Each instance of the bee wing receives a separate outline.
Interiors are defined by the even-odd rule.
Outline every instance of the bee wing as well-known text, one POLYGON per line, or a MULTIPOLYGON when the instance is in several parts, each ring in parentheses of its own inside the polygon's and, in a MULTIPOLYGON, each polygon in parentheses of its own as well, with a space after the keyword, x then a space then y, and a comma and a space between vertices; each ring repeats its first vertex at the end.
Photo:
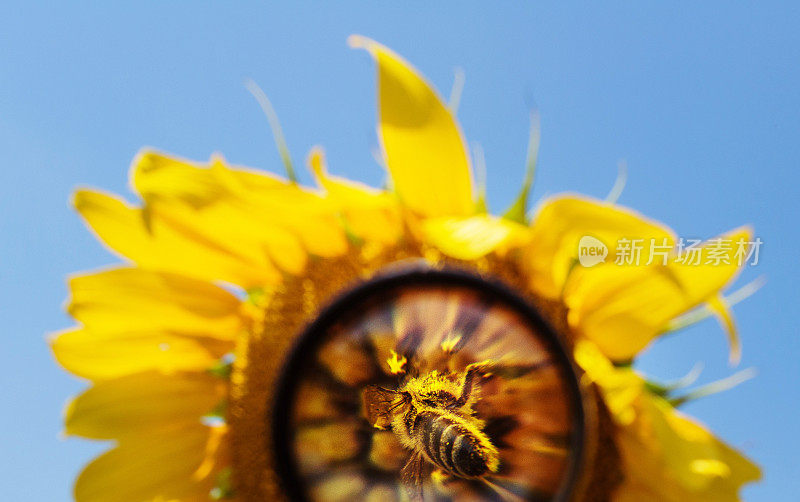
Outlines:
POLYGON ((480 480, 489 487, 499 498, 503 502, 525 502, 527 499, 522 495, 497 482, 493 478, 485 477, 480 480))
POLYGON ((405 488, 408 497, 411 502, 421 502, 423 499, 423 470, 425 461, 421 453, 415 451, 410 457, 401 471, 401 478, 405 488))
POLYGON ((373 385, 369 385, 363 390, 362 397, 366 419, 375 427, 381 429, 388 429, 391 424, 390 409, 396 397, 396 392, 388 389, 373 385))

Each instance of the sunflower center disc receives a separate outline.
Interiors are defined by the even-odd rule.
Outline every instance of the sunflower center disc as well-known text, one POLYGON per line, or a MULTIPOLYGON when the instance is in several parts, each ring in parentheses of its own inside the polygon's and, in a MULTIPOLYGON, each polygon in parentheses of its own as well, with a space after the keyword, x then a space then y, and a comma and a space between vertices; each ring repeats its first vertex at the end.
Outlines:
POLYGON ((300 337, 285 366, 274 406, 274 455, 285 489, 293 499, 318 501, 483 500, 568 500, 581 458, 583 414, 578 383, 568 358, 554 333, 531 306, 503 286, 464 272, 421 268, 384 274, 347 292, 325 309, 300 337))

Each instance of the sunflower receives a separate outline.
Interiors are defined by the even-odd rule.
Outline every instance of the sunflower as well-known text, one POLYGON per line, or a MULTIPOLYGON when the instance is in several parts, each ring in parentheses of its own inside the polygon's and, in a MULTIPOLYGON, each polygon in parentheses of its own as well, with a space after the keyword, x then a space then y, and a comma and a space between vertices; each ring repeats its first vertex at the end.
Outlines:
MULTIPOLYGON (((51 338, 52 351, 61 366, 91 383, 66 409, 66 434, 115 442, 113 447, 86 466, 75 483, 74 494, 78 502, 109 501, 277 500, 282 497, 266 434, 273 416, 270 407, 280 369, 297 333, 339 292, 394 263, 413 258, 434 266, 453 265, 501 280, 538 308, 570 349, 598 408, 597 463, 587 467, 585 500, 644 501, 737 501, 740 486, 760 478, 759 468, 680 411, 672 389, 649 381, 630 364, 654 339, 693 320, 715 314, 730 333, 733 359, 739 358, 730 299, 722 294, 740 270, 734 259, 699 266, 682 263, 675 251, 676 237, 669 228, 614 203, 568 193, 546 199, 529 219, 526 202, 531 176, 514 206, 503 216, 488 215, 480 188, 475 186, 464 139, 452 112, 423 77, 398 55, 371 40, 352 36, 351 45, 367 50, 377 62, 381 159, 391 179, 387 189, 376 189, 328 174, 322 149, 314 148, 307 159, 318 186, 311 188, 266 172, 231 165, 218 155, 201 164, 149 150, 139 153, 131 168, 131 185, 143 202, 136 204, 97 190, 77 190, 73 204, 98 239, 125 261, 117 266, 70 277, 68 311, 78 325, 51 338), (611 254, 622 239, 655 239, 672 249, 666 261, 646 266, 576 266, 579 240, 587 234, 608 245, 611 254)), ((719 236, 727 240, 751 240, 751 229, 743 227, 719 236)), ((406 362, 393 351, 387 369, 398 373, 406 362)))

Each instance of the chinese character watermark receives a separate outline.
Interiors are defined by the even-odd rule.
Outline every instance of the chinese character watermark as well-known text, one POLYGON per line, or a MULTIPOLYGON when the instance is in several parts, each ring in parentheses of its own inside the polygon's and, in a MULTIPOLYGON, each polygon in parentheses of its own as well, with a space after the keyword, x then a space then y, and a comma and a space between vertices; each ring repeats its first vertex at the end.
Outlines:
MULTIPOLYGON (((742 237, 734 240, 720 237, 703 242, 699 239, 690 239, 680 238, 674 243, 667 237, 659 238, 619 238, 613 247, 613 258, 607 262, 618 266, 665 265, 671 263, 686 266, 755 266, 759 263, 760 250, 763 242, 758 236, 753 240, 748 240, 742 237)), ((585 267, 591 267, 605 262, 612 249, 596 237, 586 235, 581 238, 578 245, 578 262, 585 267)))

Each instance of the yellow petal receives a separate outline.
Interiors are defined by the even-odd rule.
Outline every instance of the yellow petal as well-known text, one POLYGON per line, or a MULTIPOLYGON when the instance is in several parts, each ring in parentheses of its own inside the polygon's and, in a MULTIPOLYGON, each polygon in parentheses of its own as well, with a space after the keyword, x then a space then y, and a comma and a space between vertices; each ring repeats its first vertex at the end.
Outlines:
POLYGON ((758 468, 716 438, 706 429, 675 410, 662 399, 652 398, 649 403, 652 407, 649 412, 658 441, 664 446, 664 454, 667 467, 672 474, 677 477, 683 486, 692 491, 707 490, 713 482, 724 480, 734 483, 738 489, 739 484, 760 478, 758 468))
POLYGON ((79 190, 74 195, 74 205, 100 240, 113 250, 144 267, 159 270, 169 270, 204 279, 226 281, 246 287, 259 286, 275 283, 280 280, 280 275, 271 264, 251 263, 248 258, 235 250, 235 242, 223 247, 186 229, 176 229, 164 224, 163 220, 151 218, 146 212, 130 206, 120 199, 97 191, 79 190))
POLYGON ((71 402, 65 414, 65 433, 95 439, 112 439, 135 435, 147 435, 159 430, 169 430, 180 434, 180 429, 199 424, 202 417, 219 404, 224 395, 224 382, 215 376, 200 372, 184 372, 166 375, 155 372, 146 372, 97 383, 71 402))
POLYGON ((198 208, 208 205, 221 198, 233 196, 238 192, 263 191, 284 186, 287 182, 272 174, 244 168, 227 168, 218 156, 214 156, 211 167, 151 150, 142 150, 131 164, 130 183, 132 188, 150 200, 167 200, 180 199, 198 208))
POLYGON ((639 417, 636 423, 622 428, 618 434, 618 441, 623 459, 626 478, 615 500, 630 501, 687 502, 735 502, 740 500, 739 493, 741 486, 760 479, 761 475, 757 466, 695 422, 677 412, 662 399, 651 395, 643 395, 638 404, 639 417))
POLYGON ((309 154, 308 163, 318 183, 327 193, 330 197, 343 201, 349 201, 355 205, 362 204, 367 205, 372 204, 377 205, 378 203, 375 197, 382 195, 384 191, 372 188, 362 183, 353 181, 330 175, 327 171, 327 165, 323 148, 317 146, 313 148, 309 154))
POLYGON ((183 369, 207 369, 233 348, 233 340, 243 327, 239 300, 230 293, 211 283, 174 274, 131 268, 118 268, 96 273, 75 276, 70 279, 71 295, 67 311, 85 327, 67 331, 55 337, 51 342, 53 352, 60 364, 73 373, 93 380, 106 379, 149 369, 171 372, 183 369))
POLYGON ((305 254, 299 244, 313 254, 328 257, 339 255, 347 250, 344 234, 331 205, 317 194, 274 176, 261 175, 238 168, 229 168, 220 157, 213 158, 208 165, 200 165, 155 152, 146 151, 139 155, 133 166, 131 175, 133 187, 146 201, 154 219, 162 218, 174 225, 179 225, 222 247, 235 246, 235 250, 257 263, 267 248, 269 256, 283 269, 294 274, 301 272, 305 264, 305 254))
POLYGON ((575 357, 592 382, 597 384, 616 424, 615 440, 622 456, 625 479, 613 497, 616 502, 733 502, 738 500, 738 490, 745 484, 759 479, 760 471, 754 464, 698 424, 675 410, 665 399, 650 392, 643 379, 630 368, 616 368, 591 342, 580 341, 576 347, 575 357))
POLYGON ((425 216, 465 216, 474 212, 471 170, 466 148, 456 120, 429 83, 407 62, 386 47, 361 36, 350 36, 350 46, 367 49, 378 64, 379 132, 387 166, 396 191, 404 203, 413 210, 425 216))
POLYGON ((327 196, 338 209, 345 220, 349 230, 356 236, 366 241, 384 244, 394 244, 400 237, 403 230, 403 224, 395 197, 384 191, 375 189, 360 183, 329 175, 326 168, 323 150, 317 147, 311 150, 309 157, 309 164, 320 187, 325 190, 327 196))
POLYGON ((424 221, 422 225, 424 239, 450 257, 465 260, 477 259, 494 251, 502 251, 510 247, 519 245, 527 240, 529 233, 526 227, 508 220, 485 215, 477 215, 467 218, 432 218, 424 221))
POLYGON ((627 425, 633 422, 637 416, 633 405, 644 390, 644 382, 631 368, 616 368, 594 343, 585 340, 578 340, 574 350, 574 359, 586 373, 587 378, 604 390, 604 400, 606 405, 618 424, 627 425))
MULTIPOLYGON (((598 345, 607 356, 615 360, 627 360, 635 356, 663 331, 671 319, 715 297, 721 289, 735 277, 740 268, 731 249, 728 264, 702 263, 698 265, 679 263, 673 256, 667 265, 618 267, 613 265, 579 270, 579 276, 572 280, 564 292, 564 299, 569 308, 568 321, 573 328, 598 345)), ((707 242, 702 248, 706 249, 718 239, 727 240, 750 239, 750 229, 740 228, 707 242)))
POLYGON ((85 329, 75 329, 60 333, 50 341, 52 351, 59 364, 75 375, 95 381, 105 380, 150 370, 168 374, 183 370, 205 371, 217 364, 221 357, 233 350, 234 342, 194 335, 173 334, 162 331, 136 331, 130 332, 98 333, 85 329))
POLYGON ((688 484, 681 477, 681 472, 676 473, 670 470, 671 466, 665 465, 662 449, 669 450, 670 446, 654 444, 653 439, 649 434, 644 436, 629 429, 625 429, 616 437, 624 460, 625 479, 614 495, 613 502, 737 502, 742 500, 739 493, 742 486, 760 479, 760 471, 755 465, 733 449, 716 439, 712 440, 715 458, 698 458, 693 455, 682 460, 689 463, 678 470, 692 472, 696 479, 688 484))
POLYGON ((76 502, 138 502, 156 500, 203 500, 213 485, 213 474, 200 479, 194 476, 205 460, 207 445, 212 435, 209 427, 198 425, 177 431, 158 432, 121 442, 119 446, 102 455, 89 464, 78 477, 74 490, 76 502))
POLYGON ((582 196, 562 195, 548 200, 541 206, 532 222, 531 231, 531 244, 525 254, 524 264, 535 291, 542 295, 553 298, 559 298, 567 278, 578 259, 579 243, 582 237, 589 236, 597 239, 608 247, 608 255, 605 263, 581 271, 590 274, 613 263, 619 239, 642 239, 649 243, 652 238, 660 245, 665 238, 670 246, 674 243, 674 237, 670 229, 631 210, 582 196))
POLYGON ((240 302, 234 295, 211 283, 171 273, 150 271, 134 268, 117 268, 100 272, 74 276, 69 281, 71 295, 67 309, 73 317, 94 332, 130 332, 138 330, 161 330, 189 334, 199 334, 231 341, 241 328, 242 321, 239 312, 240 302))

